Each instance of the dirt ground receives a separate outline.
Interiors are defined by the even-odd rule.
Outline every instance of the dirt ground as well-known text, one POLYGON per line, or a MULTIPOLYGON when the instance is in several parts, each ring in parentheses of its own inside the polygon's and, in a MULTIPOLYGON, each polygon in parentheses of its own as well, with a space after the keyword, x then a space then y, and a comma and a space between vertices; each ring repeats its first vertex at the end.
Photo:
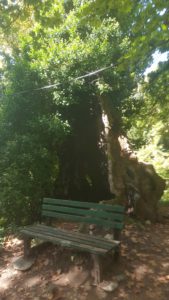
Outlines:
POLYGON ((166 216, 161 223, 152 224, 149 222, 143 224, 139 223, 130 224, 126 225, 122 235, 121 256, 119 262, 113 262, 110 258, 103 261, 104 271, 104 281, 103 285, 109 283, 114 285, 113 291, 109 292, 105 291, 100 287, 91 286, 93 281, 91 274, 92 265, 89 254, 80 254, 70 250, 66 250, 50 244, 42 245, 35 247, 35 252, 36 260, 32 267, 28 270, 23 272, 14 269, 13 263, 17 258, 23 254, 23 245, 22 241, 13 236, 6 238, 3 246, 0 250, 0 300, 43 300, 47 299, 56 300, 97 300, 101 299, 110 300, 169 300, 169 220, 166 216))

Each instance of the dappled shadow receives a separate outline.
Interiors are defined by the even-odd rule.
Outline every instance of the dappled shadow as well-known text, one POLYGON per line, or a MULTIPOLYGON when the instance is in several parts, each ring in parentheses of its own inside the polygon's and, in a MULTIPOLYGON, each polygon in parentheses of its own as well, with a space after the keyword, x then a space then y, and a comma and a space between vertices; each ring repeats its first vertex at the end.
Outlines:
POLYGON ((80 279, 81 273, 75 274, 74 270, 77 272, 76 266, 78 265, 77 261, 83 259, 84 261, 84 270, 91 270, 91 262, 88 255, 82 257, 75 252, 67 249, 66 250, 49 244, 39 246, 34 248, 33 252, 36 257, 36 261, 30 270, 23 272, 14 270, 11 265, 14 257, 20 256, 23 252, 23 246, 22 242, 16 241, 10 244, 10 242, 6 243, 1 255, 3 262, 1 266, 0 287, 0 300, 19 300, 17 299, 26 300, 35 299, 42 300, 46 299, 61 300, 73 299, 86 300, 101 299, 112 300, 149 300, 153 299, 168 300, 169 290, 169 237, 168 239, 169 224, 152 224, 148 226, 127 225, 122 235, 121 256, 119 263, 114 263, 109 260, 103 260, 105 270, 104 275, 105 280, 116 280, 116 275, 123 274, 123 280, 118 284, 118 288, 113 293, 107 293, 91 286, 90 278, 80 286, 67 285, 63 286, 58 285, 58 281, 61 275, 64 283, 67 277, 77 275, 80 279))
POLYGON ((140 228, 139 226, 133 225, 129 225, 124 232, 122 247, 123 257, 126 261, 126 270, 127 280, 123 288, 128 295, 127 297, 122 295, 118 294, 118 299, 136 299, 134 300, 145 299, 149 300, 152 299, 160 299, 167 300, 169 293, 169 241, 168 236, 169 224, 153 224, 140 228))

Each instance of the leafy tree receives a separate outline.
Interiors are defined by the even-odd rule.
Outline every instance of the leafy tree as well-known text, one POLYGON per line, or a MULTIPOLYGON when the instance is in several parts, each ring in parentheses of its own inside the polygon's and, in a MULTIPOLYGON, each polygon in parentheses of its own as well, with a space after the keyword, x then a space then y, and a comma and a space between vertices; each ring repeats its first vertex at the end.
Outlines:
MULTIPOLYGON (((112 139, 111 147, 114 154, 114 164, 117 159, 115 170, 118 172, 118 163, 120 159, 120 151, 118 142, 118 137, 126 132, 132 125, 142 105, 142 101, 136 96, 137 85, 147 65, 151 60, 151 55, 156 48, 165 51, 168 44, 167 33, 168 28, 167 17, 168 10, 166 1, 160 4, 156 0, 148 1, 81 1, 77 0, 71 1, 46 0, 42 1, 25 0, 16 2, 3 1, 0 6, 3 21, 0 34, 4 47, 8 45, 3 54, 2 89, 4 96, 1 103, 1 123, 0 127, 1 139, 0 150, 1 154, 0 165, 3 171, 0 177, 1 182, 0 191, 0 203, 6 222, 29 222, 37 218, 39 203, 44 195, 51 196, 68 197, 87 200, 97 200, 111 197, 107 171, 109 163, 106 154, 105 127, 102 120, 103 115, 107 116, 112 139), (82 76, 95 70, 99 70, 89 76, 82 76)), ((151 106, 152 98, 147 94, 151 106)), ((117 177, 123 176, 119 173, 117 177)))
POLYGON ((139 115, 135 116, 132 121, 132 125, 131 129, 128 134, 133 143, 133 145, 137 151, 140 158, 147 162, 153 163, 156 168, 158 172, 163 178, 167 180, 167 187, 163 199, 167 200, 169 194, 168 187, 169 175, 168 171, 169 155, 169 124, 168 119, 169 109, 168 102, 169 104, 168 91, 168 77, 169 79, 168 65, 169 61, 161 63, 156 71, 149 74, 147 82, 144 83, 140 89, 139 99, 142 105, 139 115))

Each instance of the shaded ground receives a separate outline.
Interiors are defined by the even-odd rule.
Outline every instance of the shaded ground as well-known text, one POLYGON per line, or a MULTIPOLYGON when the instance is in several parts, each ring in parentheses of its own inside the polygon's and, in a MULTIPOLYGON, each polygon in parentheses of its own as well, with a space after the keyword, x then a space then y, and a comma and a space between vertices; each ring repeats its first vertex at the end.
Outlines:
POLYGON ((169 222, 166 217, 165 222, 156 224, 138 224, 127 225, 123 233, 122 240, 121 257, 119 263, 113 263, 109 260, 104 260, 104 279, 114 283, 118 282, 118 286, 113 292, 109 293, 102 290, 91 285, 92 279, 89 272, 92 268, 92 264, 88 255, 80 255, 69 250, 64 250, 52 245, 47 245, 39 246, 36 250, 34 255, 38 254, 35 262, 30 270, 23 272, 14 269, 12 263, 15 258, 23 254, 23 246, 21 241, 14 237, 10 237, 5 240, 4 248, 0 250, 0 300, 32 300, 30 299, 39 300, 49 299, 56 300, 74 300, 78 299, 85 300, 104 299, 117 300, 169 300, 169 222))

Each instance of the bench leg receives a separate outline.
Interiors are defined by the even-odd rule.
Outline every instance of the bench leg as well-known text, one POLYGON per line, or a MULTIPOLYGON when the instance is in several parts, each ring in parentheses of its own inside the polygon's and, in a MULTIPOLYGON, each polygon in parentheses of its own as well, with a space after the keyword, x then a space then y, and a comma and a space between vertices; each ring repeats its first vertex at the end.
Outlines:
POLYGON ((28 258, 26 257, 30 256, 31 244, 31 240, 33 239, 26 237, 24 239, 24 258, 28 258))
POLYGON ((94 277, 94 282, 93 284, 97 286, 102 280, 102 272, 100 258, 98 255, 92 254, 92 257, 94 266, 93 270, 94 274, 93 273, 94 277))
MULTIPOLYGON (((119 246, 116 247, 114 251, 114 260, 117 261, 119 260, 120 256, 120 243, 119 246)), ((121 241, 121 231, 117 229, 114 229, 114 239, 118 241, 121 241)))
POLYGON ((114 259, 115 263, 117 261, 119 261, 120 257, 120 244, 119 246, 115 248, 114 253, 114 259))

